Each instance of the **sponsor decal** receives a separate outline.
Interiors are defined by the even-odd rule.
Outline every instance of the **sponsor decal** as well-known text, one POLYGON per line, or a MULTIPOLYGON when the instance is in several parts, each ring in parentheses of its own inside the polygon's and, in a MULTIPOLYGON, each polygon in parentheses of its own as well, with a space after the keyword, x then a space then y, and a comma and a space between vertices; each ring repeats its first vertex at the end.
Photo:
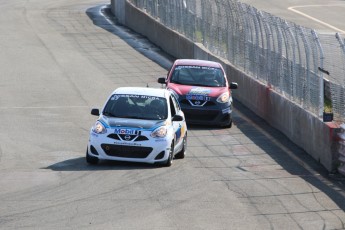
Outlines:
POLYGON ((147 99, 158 100, 161 98, 153 96, 141 95, 125 94, 114 94, 111 98, 111 100, 118 100, 120 98, 136 98, 147 99))
POLYGON ((119 96, 117 95, 113 95, 111 98, 111 100, 118 100, 119 98, 119 96))
POLYGON ((230 113, 230 108, 225 108, 227 109, 223 109, 222 112, 223 114, 230 113))
POLYGON ((140 135, 141 132, 137 130, 129 129, 127 129, 115 128, 114 131, 115 134, 119 134, 130 135, 140 135))
POLYGON ((115 142, 113 143, 117 145, 132 146, 143 146, 139 143, 131 142, 115 142))
POLYGON ((211 97, 202 95, 199 95, 187 94, 186 97, 187 100, 191 100, 204 101, 210 101, 211 99, 211 97))
POLYGON ((188 94, 189 95, 207 95, 212 92, 211 91, 211 90, 207 88, 199 87, 196 87, 192 88, 188 94))
POLYGON ((144 95, 140 96, 140 98, 145 99, 157 100, 161 100, 160 99, 159 97, 151 96, 147 96, 144 95))
POLYGON ((209 70, 218 70, 218 68, 205 66, 198 66, 188 65, 186 66, 178 66, 174 69, 176 70, 185 69, 194 69, 209 70))
POLYGON ((166 142, 166 139, 162 139, 164 138, 160 139, 155 139, 155 142, 166 142))

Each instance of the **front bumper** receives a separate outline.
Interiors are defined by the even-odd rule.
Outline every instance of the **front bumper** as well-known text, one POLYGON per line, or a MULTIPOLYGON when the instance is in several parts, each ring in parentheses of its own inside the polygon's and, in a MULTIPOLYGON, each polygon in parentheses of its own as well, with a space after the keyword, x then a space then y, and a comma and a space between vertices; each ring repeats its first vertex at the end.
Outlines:
POLYGON ((88 146, 88 154, 99 159, 107 160, 124 161, 131 162, 154 163, 163 162, 168 159, 171 144, 171 140, 168 138, 150 138, 152 139, 145 138, 137 139, 138 141, 131 140, 129 141, 122 140, 118 138, 114 139, 114 134, 96 134, 91 131, 88 146), (146 139, 148 140, 141 140, 146 139))
POLYGON ((185 114, 186 122, 189 124, 213 125, 217 125, 224 126, 229 125, 229 124, 232 120, 232 108, 230 104, 231 103, 220 104, 222 103, 213 103, 213 105, 207 106, 207 104, 204 106, 196 107, 198 106, 193 106, 187 103, 180 102, 181 108, 185 114))

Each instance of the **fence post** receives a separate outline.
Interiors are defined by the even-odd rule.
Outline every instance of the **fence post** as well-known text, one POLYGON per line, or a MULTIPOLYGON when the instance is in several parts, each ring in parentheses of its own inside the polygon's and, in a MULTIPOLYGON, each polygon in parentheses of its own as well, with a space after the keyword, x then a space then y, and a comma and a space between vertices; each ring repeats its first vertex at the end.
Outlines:
MULTIPOLYGON (((318 114, 320 118, 322 118, 324 109, 324 83, 323 74, 321 71, 320 77, 319 84, 320 89, 319 96, 319 114, 318 114)), ((316 30, 312 30, 311 32, 318 47, 320 51, 320 64, 319 68, 323 69, 324 54, 323 49, 321 45, 320 41, 316 32, 314 31, 316 30)))
MULTIPOLYGON (((344 123, 340 126, 341 128, 341 132, 339 135, 340 138, 339 143, 339 152, 338 150, 339 155, 339 159, 340 165, 338 168, 338 172, 342 174, 343 175, 345 175, 345 123, 344 123)), ((344 58, 345 56, 345 39, 344 42, 338 32, 335 36, 336 37, 338 41, 343 52, 344 58)), ((341 82, 344 84, 345 84, 345 82, 341 82)), ((345 114, 342 114, 343 117, 345 114)), ((343 109, 342 111, 344 111, 343 109)))
POLYGON ((340 37, 339 33, 335 33, 337 34, 335 35, 340 44, 341 47, 345 55, 345 45, 343 40, 342 42, 341 35, 340 37))

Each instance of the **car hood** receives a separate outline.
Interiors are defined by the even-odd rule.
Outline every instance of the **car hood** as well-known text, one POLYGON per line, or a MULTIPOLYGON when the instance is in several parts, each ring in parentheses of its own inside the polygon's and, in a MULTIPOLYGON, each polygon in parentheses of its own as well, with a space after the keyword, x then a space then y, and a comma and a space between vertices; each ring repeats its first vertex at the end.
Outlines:
POLYGON ((128 127, 132 128, 149 129, 162 125, 166 124, 166 120, 143 120, 137 119, 119 118, 109 117, 102 115, 101 116, 99 120, 103 123, 107 125, 109 127, 115 128, 116 127, 128 127))
POLYGON ((210 87, 196 86, 182 85, 171 83, 168 85, 168 89, 170 89, 177 93, 179 95, 185 95, 189 94, 196 95, 203 95, 213 97, 217 97, 221 95, 223 93, 228 92, 228 88, 226 87, 210 87))

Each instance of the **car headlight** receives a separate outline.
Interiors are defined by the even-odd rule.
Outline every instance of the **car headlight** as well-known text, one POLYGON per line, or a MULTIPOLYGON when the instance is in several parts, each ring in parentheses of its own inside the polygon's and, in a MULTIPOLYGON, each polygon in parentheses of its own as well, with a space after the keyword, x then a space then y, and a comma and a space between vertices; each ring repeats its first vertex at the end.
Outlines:
POLYGON ((107 130, 106 129, 102 123, 98 121, 97 121, 93 127, 92 126, 92 131, 98 134, 102 134, 106 133, 107 130))
POLYGON ((161 138, 166 136, 167 132, 167 128, 166 126, 162 126, 156 129, 151 133, 151 137, 156 138, 161 138))
POLYGON ((222 94, 217 98, 217 102, 222 103, 227 103, 229 100, 229 92, 226 92, 222 94))

